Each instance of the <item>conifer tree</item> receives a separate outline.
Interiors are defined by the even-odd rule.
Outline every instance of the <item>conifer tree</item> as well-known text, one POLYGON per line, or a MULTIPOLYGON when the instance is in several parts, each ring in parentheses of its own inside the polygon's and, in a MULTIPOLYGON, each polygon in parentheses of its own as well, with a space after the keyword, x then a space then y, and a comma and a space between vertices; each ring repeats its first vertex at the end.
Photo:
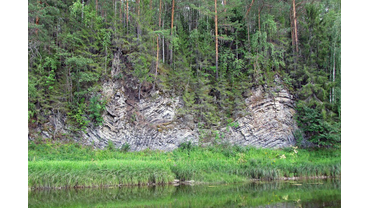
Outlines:
POLYGON ((170 93, 183 98, 186 105, 183 113, 192 112, 205 128, 217 128, 225 122, 243 114, 245 110, 243 101, 252 89, 262 86, 271 97, 276 84, 275 78, 280 78, 284 86, 297 100, 297 119, 301 124, 301 129, 305 137, 322 146, 333 146, 340 143, 341 102, 341 19, 341 9, 339 0, 311 1, 276 1, 272 0, 250 1, 224 0, 220 2, 208 0, 165 1, 139 0, 134 1, 100 0, 91 1, 71 0, 30 0, 28 10, 28 77, 28 107, 29 121, 40 125, 47 122, 48 116, 65 115, 69 124, 76 125, 76 130, 81 130, 92 124, 101 123, 99 115, 104 100, 95 98, 101 91, 101 84, 107 80, 115 80, 130 77, 137 87, 134 89, 136 101, 143 98, 142 86, 155 82, 153 86, 162 93, 170 93), (315 122, 318 133, 308 127, 310 122, 315 122), (306 119, 311 115, 315 120, 306 119))
POLYGON ((217 16, 217 0, 213 1, 215 2, 215 41, 216 45, 215 43, 216 47, 216 81, 218 78, 218 30, 217 21, 218 23, 217 16))

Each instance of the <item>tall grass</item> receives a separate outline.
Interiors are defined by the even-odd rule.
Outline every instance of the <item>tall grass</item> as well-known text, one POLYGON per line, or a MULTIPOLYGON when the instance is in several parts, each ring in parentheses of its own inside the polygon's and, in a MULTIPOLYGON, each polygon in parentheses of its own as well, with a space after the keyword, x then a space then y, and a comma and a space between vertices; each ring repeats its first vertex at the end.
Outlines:
POLYGON ((121 185, 146 185, 154 183, 161 184, 172 182, 176 176, 171 171, 168 165, 159 161, 153 161, 149 162, 145 161, 106 160, 103 161, 96 162, 90 161, 41 161, 29 162, 29 174, 28 179, 30 187, 39 188, 72 187, 112 186, 121 185))
POLYGON ((29 187, 36 188, 77 187, 110 186, 160 184, 172 182, 175 178, 182 180, 194 180, 198 182, 215 182, 232 183, 246 181, 250 179, 272 180, 287 177, 316 177, 321 176, 340 177, 341 171, 341 150, 315 149, 310 150, 290 148, 279 150, 221 145, 202 148, 195 146, 178 149, 172 152, 149 151, 133 152, 122 152, 118 150, 94 150, 90 147, 84 147, 74 144, 48 144, 29 144, 29 187))

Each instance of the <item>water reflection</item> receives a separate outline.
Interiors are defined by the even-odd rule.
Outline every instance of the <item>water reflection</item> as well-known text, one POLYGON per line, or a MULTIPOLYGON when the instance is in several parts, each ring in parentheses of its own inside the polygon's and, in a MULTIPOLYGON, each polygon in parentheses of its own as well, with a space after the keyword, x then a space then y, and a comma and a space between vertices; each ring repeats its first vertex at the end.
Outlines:
POLYGON ((53 190, 41 191, 29 191, 28 200, 29 207, 340 207, 341 194, 341 183, 339 179, 327 179, 325 180, 288 181, 256 182, 244 184, 228 184, 181 186, 124 187, 123 188, 89 189, 53 190))

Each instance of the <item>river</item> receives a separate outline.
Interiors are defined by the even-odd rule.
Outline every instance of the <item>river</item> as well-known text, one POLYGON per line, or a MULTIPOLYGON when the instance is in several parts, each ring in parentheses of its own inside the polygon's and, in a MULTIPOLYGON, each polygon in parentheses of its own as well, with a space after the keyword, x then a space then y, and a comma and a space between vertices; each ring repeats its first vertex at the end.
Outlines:
POLYGON ((28 207, 134 207, 222 207, 276 207, 280 208, 301 207, 341 207, 341 183, 340 179, 316 179, 314 180, 282 181, 261 181, 239 184, 223 184, 183 185, 178 186, 168 185, 164 186, 107 188, 99 188, 81 189, 29 191, 28 196, 28 207))

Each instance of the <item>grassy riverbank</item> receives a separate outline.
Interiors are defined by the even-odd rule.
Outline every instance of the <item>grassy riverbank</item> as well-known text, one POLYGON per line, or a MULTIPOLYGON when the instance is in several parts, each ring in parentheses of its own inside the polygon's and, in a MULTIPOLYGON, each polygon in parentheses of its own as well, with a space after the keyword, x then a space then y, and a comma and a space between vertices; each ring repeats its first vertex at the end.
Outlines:
POLYGON ((280 150, 264 149, 249 147, 238 147, 222 145, 203 148, 186 145, 172 152, 149 151, 135 152, 124 152, 112 148, 105 150, 94 150, 90 147, 82 147, 76 144, 54 144, 48 143, 38 144, 30 143, 28 155, 28 184, 30 188, 53 187, 82 187, 130 185, 145 185, 154 183, 158 184, 171 182, 175 179, 186 180, 194 180, 198 182, 219 182, 230 183, 246 181, 252 179, 272 180, 284 177, 312 177, 321 176, 340 177, 341 169, 341 154, 340 150, 329 149, 311 150, 288 148, 280 150))

